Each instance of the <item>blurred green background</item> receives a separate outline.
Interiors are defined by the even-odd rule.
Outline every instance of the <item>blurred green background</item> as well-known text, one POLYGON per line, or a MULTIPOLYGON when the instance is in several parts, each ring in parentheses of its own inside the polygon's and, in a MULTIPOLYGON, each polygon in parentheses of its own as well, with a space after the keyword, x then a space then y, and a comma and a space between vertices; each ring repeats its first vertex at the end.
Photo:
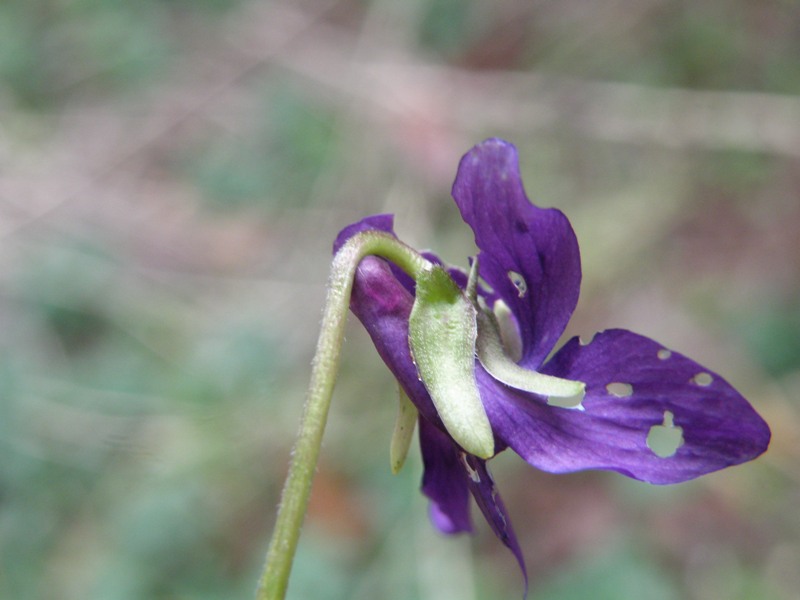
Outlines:
MULTIPOLYGON (((560 207, 571 217, 583 249, 584 287, 570 336, 619 325, 644 333, 718 371, 745 394, 773 427, 773 446, 759 461, 677 486, 656 488, 609 473, 545 475, 507 452, 491 463, 528 559, 533 600, 611 599, 788 600, 800 598, 800 15, 792 0, 669 1, 429 0, 253 1, 235 0, 4 0, 0 13, 0 598, 71 600, 252 598, 296 430, 323 302, 332 241, 340 228, 370 213, 394 212, 400 238, 463 266, 475 248, 448 195, 460 154, 485 137, 502 136, 518 144, 528 193, 539 205, 560 207)), ((428 524, 417 448, 400 476, 389 475, 388 445, 395 409, 395 385, 358 323, 352 320, 312 501, 290 587, 290 599, 476 600, 521 597, 522 583, 514 560, 478 517, 475 537, 441 538, 428 524)))

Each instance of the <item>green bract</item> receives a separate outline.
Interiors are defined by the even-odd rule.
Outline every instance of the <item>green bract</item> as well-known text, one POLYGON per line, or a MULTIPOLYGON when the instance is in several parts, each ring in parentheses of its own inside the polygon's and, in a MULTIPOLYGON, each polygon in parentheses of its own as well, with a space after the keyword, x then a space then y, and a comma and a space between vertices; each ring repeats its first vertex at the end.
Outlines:
POLYGON ((523 368, 508 358, 503 348, 500 331, 493 315, 479 312, 477 323, 479 333, 477 343, 477 355, 482 365, 494 378, 511 387, 521 390, 555 398, 575 398, 580 402, 585 392, 585 383, 551 376, 523 368))
POLYGON ((416 282, 416 296, 409 319, 409 342, 414 361, 420 378, 424 384, 448 433, 465 451, 482 458, 490 458, 494 453, 494 436, 480 396, 475 377, 475 349, 477 334, 477 311, 442 267, 436 265, 420 274, 416 282))

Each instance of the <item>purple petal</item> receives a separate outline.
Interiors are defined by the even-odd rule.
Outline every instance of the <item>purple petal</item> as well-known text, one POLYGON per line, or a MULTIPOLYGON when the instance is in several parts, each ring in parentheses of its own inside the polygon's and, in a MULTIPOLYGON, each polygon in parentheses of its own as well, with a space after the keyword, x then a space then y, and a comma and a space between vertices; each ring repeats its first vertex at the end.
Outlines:
POLYGON ((684 356, 666 349, 651 339, 617 328, 597 334, 590 344, 582 346, 577 338, 572 339, 545 365, 543 372, 561 377, 583 381, 588 385, 582 410, 551 407, 541 398, 512 390, 494 381, 480 368, 477 373, 479 385, 495 434, 533 466, 549 472, 566 472, 587 469, 611 469, 637 479, 657 484, 676 483, 755 458, 766 450, 770 437, 769 427, 742 396, 721 377, 684 356), (662 458, 648 447, 647 440, 651 427, 665 424, 671 419, 682 431, 683 442, 672 456, 662 458))
POLYGON ((577 304, 581 275, 579 250, 576 238, 567 218, 559 210, 538 208, 529 202, 522 184, 516 149, 513 145, 498 139, 490 139, 476 146, 462 158, 452 192, 463 218, 473 230, 476 244, 481 251, 479 255, 480 274, 509 306, 518 320, 523 342, 522 364, 531 368, 538 368, 557 342, 577 304), (519 287, 512 280, 520 276, 519 287))
POLYGON ((494 533, 503 544, 511 550, 517 560, 523 575, 525 583, 525 595, 527 595, 528 583, 527 571, 523 555, 506 509, 487 467, 486 461, 460 451, 461 467, 466 470, 469 488, 479 507, 494 533))
POLYGON ((430 513, 433 524, 441 531, 449 534, 472 531, 469 506, 469 493, 466 474, 460 458, 460 451, 454 442, 444 433, 429 423, 423 418, 419 418, 419 437, 424 469, 422 484, 422 492, 431 500, 430 513))
POLYGON ((337 236, 333 246, 333 250, 334 254, 352 237, 358 233, 365 231, 374 230, 383 231, 394 235, 393 226, 393 214, 379 214, 367 217, 342 229, 337 236))
POLYGON ((411 356, 408 340, 408 321, 414 299, 404 285, 399 281, 386 261, 375 257, 365 257, 357 268, 350 305, 353 312, 361 322, 372 339, 378 353, 422 415, 436 426, 444 429, 443 425, 424 385, 419 379, 416 367, 411 356))

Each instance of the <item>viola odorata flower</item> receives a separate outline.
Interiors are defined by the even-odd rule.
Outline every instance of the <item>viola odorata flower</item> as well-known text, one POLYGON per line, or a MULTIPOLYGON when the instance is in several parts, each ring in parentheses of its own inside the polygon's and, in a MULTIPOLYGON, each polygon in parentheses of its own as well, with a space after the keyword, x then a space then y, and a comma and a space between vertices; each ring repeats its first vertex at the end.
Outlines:
MULTIPOLYGON (((765 451, 771 437, 767 424, 735 389, 718 374, 644 336, 621 329, 605 329, 586 343, 575 337, 553 352, 576 306, 581 278, 579 247, 571 225, 562 211, 533 206, 523 190, 516 149, 507 142, 493 138, 474 147, 462 160, 451 192, 465 222, 472 228, 479 251, 469 272, 444 267, 434 255, 426 254, 431 267, 415 281, 383 258, 369 257, 359 263, 350 307, 366 328, 380 354, 412 404, 401 404, 405 440, 416 408, 424 473, 421 490, 430 500, 432 523, 445 533, 472 531, 468 499, 472 495, 496 536, 512 551, 525 574, 524 560, 507 512, 487 468, 486 460, 509 447, 535 468, 556 474, 591 469, 611 470, 651 484, 674 484, 753 459, 765 451)), ((335 250, 360 231, 376 230, 394 235, 392 215, 376 215, 345 228, 336 240, 335 250)), ((403 449, 393 452, 393 469, 401 464, 403 449)))

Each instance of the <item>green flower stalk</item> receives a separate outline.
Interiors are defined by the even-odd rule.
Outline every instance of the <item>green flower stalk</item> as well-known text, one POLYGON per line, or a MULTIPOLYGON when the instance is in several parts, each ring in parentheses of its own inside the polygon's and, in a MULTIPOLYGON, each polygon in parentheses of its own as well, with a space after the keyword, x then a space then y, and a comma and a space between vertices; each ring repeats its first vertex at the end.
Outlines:
POLYGON ((257 592, 257 600, 282 600, 285 596, 292 564, 307 506, 340 361, 340 354, 355 272, 362 259, 370 254, 387 258, 415 279, 425 270, 430 268, 430 263, 417 252, 399 241, 393 236, 382 232, 370 231, 356 234, 336 253, 332 264, 320 335, 312 365, 312 372, 297 440, 292 453, 292 459, 282 494, 275 526, 257 592))

